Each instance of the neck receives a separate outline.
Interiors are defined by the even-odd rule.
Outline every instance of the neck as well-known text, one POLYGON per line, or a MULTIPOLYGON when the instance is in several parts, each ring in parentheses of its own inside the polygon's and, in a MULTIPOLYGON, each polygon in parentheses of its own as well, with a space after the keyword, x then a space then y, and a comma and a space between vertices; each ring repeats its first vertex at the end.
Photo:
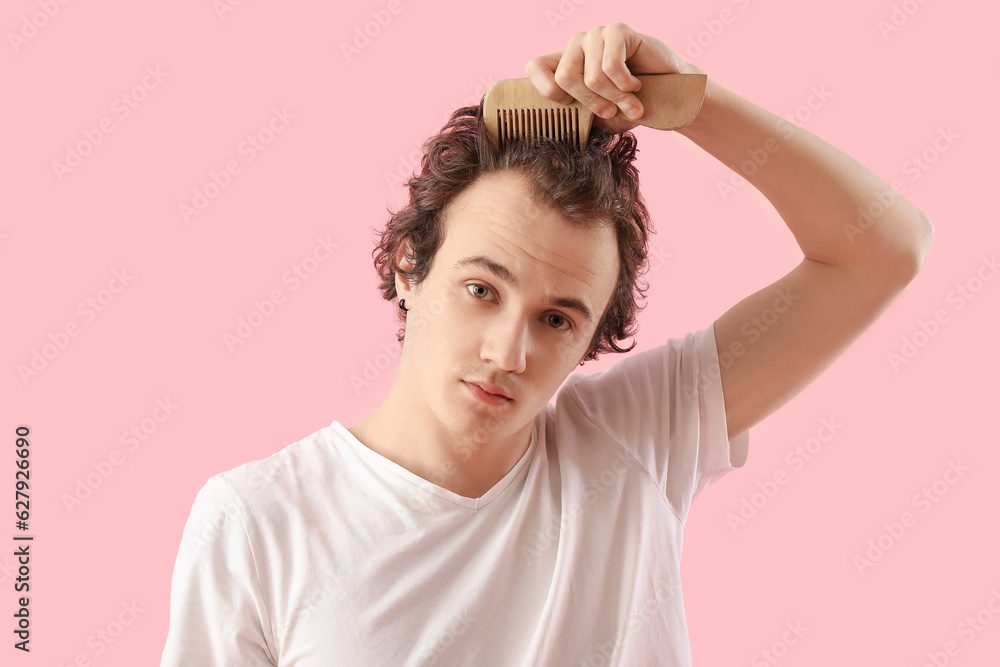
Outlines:
MULTIPOLYGON (((415 374, 408 371, 404 352, 399 369, 387 399, 371 414, 349 430, 365 446, 422 478, 459 495, 470 498, 480 498, 509 472, 529 447, 533 421, 512 432, 502 427, 492 430, 485 428, 489 419, 485 417, 478 419, 465 406, 455 407, 451 415, 457 420, 467 420, 468 430, 457 430, 443 423, 438 415, 427 402, 425 393, 414 380, 415 374)), ((447 410, 450 406, 437 406, 439 410, 447 410)))

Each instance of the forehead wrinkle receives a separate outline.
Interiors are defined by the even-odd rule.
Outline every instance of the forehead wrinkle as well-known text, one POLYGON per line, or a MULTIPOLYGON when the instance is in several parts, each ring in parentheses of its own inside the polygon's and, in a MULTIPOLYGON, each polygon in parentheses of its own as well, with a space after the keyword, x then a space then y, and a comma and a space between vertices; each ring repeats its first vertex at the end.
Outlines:
MULTIPOLYGON (((491 232, 508 242, 516 242, 508 238, 491 227, 500 227, 507 231, 522 237, 526 243, 545 250, 545 246, 537 242, 529 235, 513 228, 516 223, 509 220, 518 216, 526 217, 523 208, 518 208, 510 215, 497 215, 498 209, 504 206, 497 206, 497 199, 502 199, 501 193, 490 192, 465 199, 467 191, 458 196, 461 202, 454 202, 453 213, 463 212, 470 216, 481 216, 484 220, 479 230, 491 232)), ((535 199, 530 194, 523 198, 530 202, 534 210, 550 215, 560 215, 555 210, 545 204, 539 205, 535 199)), ((548 251, 584 273, 594 276, 600 275, 595 271, 590 271, 556 252, 548 251)), ((538 255, 528 252, 530 256, 564 273, 566 273, 550 262, 541 259, 538 255)), ((526 188, 530 185, 525 183, 526 188)))
MULTIPOLYGON (((528 245, 534 246, 551 255, 554 255, 576 269, 592 278, 598 277, 600 273, 591 270, 574 262, 570 259, 554 251, 546 249, 544 245, 537 242, 528 235, 512 228, 500 225, 504 229, 513 233, 523 238, 528 245)), ((520 248, 521 250, 534 259, 578 281, 587 284, 591 284, 587 281, 572 275, 562 268, 536 254, 525 248, 520 248)), ((484 229, 502 238, 506 241, 514 243, 514 241, 491 229, 484 229)))

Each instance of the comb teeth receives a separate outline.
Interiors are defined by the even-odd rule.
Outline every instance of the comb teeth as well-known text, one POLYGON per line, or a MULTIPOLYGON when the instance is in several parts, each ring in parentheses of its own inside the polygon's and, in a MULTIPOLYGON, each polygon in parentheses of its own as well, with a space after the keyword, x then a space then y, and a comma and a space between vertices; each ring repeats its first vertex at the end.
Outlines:
POLYGON ((581 144, 579 108, 569 107, 556 109, 497 109, 497 125, 499 132, 500 147, 519 136, 523 137, 533 146, 543 139, 581 144))
POLYGON ((569 104, 558 104, 541 95, 527 78, 502 80, 493 85, 484 96, 482 118, 488 137, 496 148, 512 143, 515 138, 529 145, 536 145, 545 139, 584 148, 589 138, 594 114, 577 101, 569 104))
MULTIPOLYGON (((482 121, 489 140, 497 148, 519 136, 534 144, 543 139, 571 143, 585 150, 596 114, 576 100, 569 104, 558 104, 541 95, 527 78, 502 80, 490 87, 482 100, 482 121)), ((661 130, 673 130, 686 126, 698 115, 703 103, 707 82, 707 74, 636 74, 642 83, 641 90, 634 92, 644 107, 644 115, 633 123, 661 130)), ((620 110, 615 117, 627 119, 620 110)))

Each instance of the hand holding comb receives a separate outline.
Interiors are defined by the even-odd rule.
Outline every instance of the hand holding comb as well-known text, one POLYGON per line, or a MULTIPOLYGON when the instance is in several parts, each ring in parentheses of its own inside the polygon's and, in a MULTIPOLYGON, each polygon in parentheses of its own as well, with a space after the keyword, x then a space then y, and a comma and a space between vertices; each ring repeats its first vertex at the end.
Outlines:
MULTIPOLYGON (((569 104, 556 103, 543 96, 527 78, 502 80, 493 85, 487 92, 483 103, 483 117, 489 138, 498 149, 505 142, 523 135, 533 142, 544 138, 557 141, 573 142, 582 149, 586 144, 593 124, 594 112, 577 100, 569 104)), ((642 83, 641 89, 633 93, 643 105, 643 116, 638 119, 629 119, 619 108, 617 117, 637 124, 662 130, 672 130, 686 126, 697 116, 703 103, 707 79, 707 74, 641 74, 635 75, 642 83)))

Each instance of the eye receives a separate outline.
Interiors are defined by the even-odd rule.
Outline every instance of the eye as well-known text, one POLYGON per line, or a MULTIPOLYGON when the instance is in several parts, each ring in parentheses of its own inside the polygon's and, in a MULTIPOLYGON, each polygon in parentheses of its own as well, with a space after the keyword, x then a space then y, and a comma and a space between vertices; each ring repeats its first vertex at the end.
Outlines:
MULTIPOLYGON (((557 330, 570 331, 573 327, 569 319, 563 315, 558 313, 551 313, 547 315, 551 324, 553 318, 555 318, 556 324, 553 328, 557 330)), ((466 289, 478 300, 483 301, 489 301, 482 297, 486 295, 493 293, 489 288, 481 284, 474 283, 466 285, 466 289)))
POLYGON ((547 316, 551 318, 556 318, 557 321, 565 324, 565 327, 561 326, 557 326, 554 328, 558 329, 571 330, 572 326, 567 318, 562 315, 557 313, 554 313, 547 316))
POLYGON ((483 292, 488 293, 492 291, 483 285, 479 284, 471 284, 466 286, 472 294, 472 289, 479 289, 484 291, 477 294, 473 294, 476 298, 480 300, 485 300, 480 297, 483 292))

